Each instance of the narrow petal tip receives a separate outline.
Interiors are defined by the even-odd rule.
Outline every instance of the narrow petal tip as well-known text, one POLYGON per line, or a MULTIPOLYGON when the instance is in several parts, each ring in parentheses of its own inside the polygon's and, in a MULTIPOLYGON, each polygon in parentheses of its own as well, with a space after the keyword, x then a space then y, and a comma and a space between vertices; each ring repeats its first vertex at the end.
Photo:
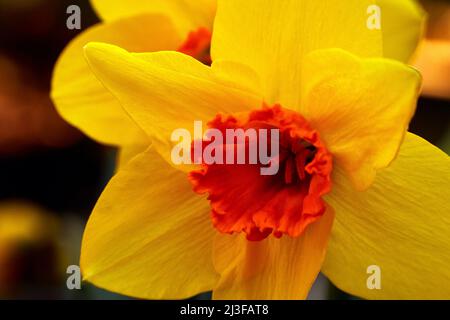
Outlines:
POLYGON ((117 46, 105 43, 97 42, 89 42, 83 47, 84 55, 88 62, 91 62, 97 60, 102 60, 109 55, 114 51, 119 51, 126 52, 125 50, 117 46))

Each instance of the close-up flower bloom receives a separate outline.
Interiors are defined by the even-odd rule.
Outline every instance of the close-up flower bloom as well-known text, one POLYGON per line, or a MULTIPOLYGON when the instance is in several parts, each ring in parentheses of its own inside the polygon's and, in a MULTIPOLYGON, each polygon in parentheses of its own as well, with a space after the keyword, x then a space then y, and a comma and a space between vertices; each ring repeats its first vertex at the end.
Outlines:
MULTIPOLYGON (((82 53, 82 47, 90 41, 104 42, 117 45, 131 52, 147 52, 167 50, 176 50, 192 56, 205 63, 210 64, 209 47, 216 7, 216 0, 191 1, 187 0, 147 0, 131 2, 99 0, 91 0, 92 5, 104 22, 88 29, 70 43, 61 56, 55 68, 52 84, 52 98, 61 116, 73 125, 98 142, 108 145, 119 147, 119 163, 126 162, 135 155, 148 147, 150 138, 133 122, 120 106, 115 98, 102 86, 89 69, 82 53), (113 124, 115 130, 110 129, 113 124)), ((423 29, 423 12, 414 0, 402 0, 398 1, 382 0, 378 3, 385 14, 382 32, 384 56, 406 62, 411 56, 418 42, 423 29), (401 28, 401 37, 397 34, 401 28)))
MULTIPOLYGON (((0 1, 0 302, 4 314, 9 306, 16 315, 26 311, 65 314, 44 303, 10 303, 2 300, 122 300, 99 305, 101 310, 128 317, 135 313, 164 314, 167 318, 278 317, 288 318, 310 308, 315 316, 343 306, 347 315, 373 303, 360 300, 450 300, 450 220, 449 189, 450 169, 449 2, 445 0, 93 0, 66 0, 0 1), (282 300, 348 300, 339 303, 282 300)), ((400 307, 403 317, 425 306, 427 314, 440 308, 432 303, 374 303, 400 307)), ((85 308, 70 308, 72 316, 85 317, 85 308)))
POLYGON ((450 168, 448 156, 425 140, 407 131, 421 88, 420 72, 405 64, 410 60, 423 32, 423 13, 413 1, 381 1, 373 12, 373 2, 363 0, 333 1, 287 0, 282 3, 266 0, 219 0, 215 17, 208 1, 195 8, 182 1, 149 1, 129 4, 129 12, 115 1, 93 3, 107 22, 84 33, 70 45, 60 59, 55 71, 52 97, 62 117, 99 141, 119 146, 127 156, 97 202, 85 229, 81 254, 81 268, 85 280, 105 289, 134 297, 154 299, 187 298, 212 289, 214 299, 305 299, 320 270, 339 288, 353 295, 368 299, 449 298, 450 220, 448 203, 450 168), (175 165, 171 160, 172 132, 179 128, 190 128, 197 119, 222 132, 230 129, 277 128, 280 132, 279 172, 273 176, 260 176, 260 165, 204 164, 199 166, 175 165), (367 284, 367 269, 377 265, 382 273, 382 288, 373 291, 367 284), (370 27, 368 19, 379 9, 382 14, 381 27, 370 27), (212 30, 211 60, 207 59, 209 49, 205 30, 212 30), (208 26, 198 22, 200 17, 207 17, 208 26), (153 8, 166 15, 155 18, 153 8), (189 18, 174 15, 179 12, 190 13, 189 18), (84 45, 85 61, 80 53, 84 45))

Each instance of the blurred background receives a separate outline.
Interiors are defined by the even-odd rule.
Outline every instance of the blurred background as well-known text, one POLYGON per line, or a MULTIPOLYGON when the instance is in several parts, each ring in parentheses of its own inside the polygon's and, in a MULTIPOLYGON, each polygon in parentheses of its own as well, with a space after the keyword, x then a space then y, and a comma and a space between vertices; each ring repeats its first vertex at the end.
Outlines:
MULTIPOLYGON (((95 143, 60 118, 49 97, 52 69, 60 53, 74 36, 99 21, 87 0, 70 1, 62 0, 0 0, 0 299, 18 298, 23 299, 95 299, 126 298, 106 292, 84 283, 81 290, 69 290, 66 285, 68 265, 78 265, 80 244, 84 225, 101 191, 113 173, 115 161, 115 150, 95 143), (82 14, 82 30, 68 30, 66 26, 66 9, 71 3, 80 6, 82 14)), ((427 34, 413 63, 424 75, 424 89, 416 115, 410 127, 411 131, 425 138, 448 153, 450 148, 450 1, 426 0, 421 1, 429 16, 427 34)), ((320 276, 309 298, 316 299, 351 299, 320 276)), ((199 298, 208 298, 207 294, 199 298)))

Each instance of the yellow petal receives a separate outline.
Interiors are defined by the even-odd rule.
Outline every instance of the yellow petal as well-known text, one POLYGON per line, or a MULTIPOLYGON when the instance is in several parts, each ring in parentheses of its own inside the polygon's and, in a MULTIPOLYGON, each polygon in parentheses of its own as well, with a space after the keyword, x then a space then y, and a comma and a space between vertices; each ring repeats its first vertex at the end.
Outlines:
POLYGON ((265 99, 269 104, 280 103, 285 107, 295 109, 299 104, 298 90, 300 86, 300 74, 302 57, 310 51, 323 48, 338 47, 362 56, 382 56, 381 31, 367 29, 367 8, 373 4, 373 0, 348 0, 344 1, 326 0, 285 0, 281 2, 269 0, 219 0, 218 8, 215 21, 212 45, 212 53, 213 61, 220 59, 239 62, 252 68, 260 75, 265 99))
POLYGON ((261 81, 258 74, 254 70, 247 66, 237 62, 220 60, 217 60, 212 63, 212 68, 214 72, 221 81, 226 84, 232 87, 240 88, 247 91, 251 92, 258 93, 262 92, 261 81))
POLYGON ((155 299, 168 298, 186 298, 211 289, 218 279, 212 261, 212 249, 215 232, 210 220, 208 203, 205 199, 194 194, 185 174, 172 168, 155 152, 150 149, 132 160, 113 177, 100 198, 88 222, 83 239, 81 257, 81 268, 85 279, 102 288, 134 297, 155 299))
POLYGON ((122 105, 141 128, 151 137, 155 147, 162 155, 166 159, 170 161, 170 151, 176 142, 170 141, 172 133, 175 129, 183 128, 193 132, 194 120, 203 121, 203 126, 219 112, 229 113, 251 109, 261 106, 261 100, 251 93, 228 83, 226 79, 219 79, 212 69, 191 57, 177 52, 163 52, 144 54, 131 54, 120 48, 106 44, 92 43, 85 48, 87 58, 94 72, 107 88, 118 98, 122 105))
POLYGON ((216 237, 214 252, 216 270, 221 273, 221 278, 213 293, 213 299, 305 299, 312 285, 320 270, 326 252, 326 248, 334 216, 333 212, 330 208, 323 217, 315 223, 309 226, 304 235, 296 239, 285 236, 280 239, 272 237, 260 242, 248 242, 243 235, 220 235, 216 237))
POLYGON ((52 97, 60 114, 70 123, 91 137, 103 143, 118 145, 143 142, 147 140, 143 131, 132 121, 116 99, 101 83, 91 71, 84 57, 83 48, 89 41, 103 41, 122 46, 130 51, 140 52, 164 50, 171 50, 177 48, 181 40, 176 34, 170 21, 166 18, 159 16, 147 14, 95 26, 84 32, 69 44, 61 56, 55 68, 52 83, 52 97))
POLYGON ((145 151, 149 146, 149 144, 128 144, 120 147, 117 152, 116 163, 116 169, 118 170, 125 165, 136 156, 145 151))
POLYGON ((389 168, 380 172, 373 186, 365 192, 355 193, 340 171, 336 171, 334 188, 327 201, 335 209, 336 217, 323 270, 326 275, 342 290, 361 297, 375 299, 450 299, 450 293, 450 206, 449 198, 450 190, 450 159, 446 154, 419 137, 408 134, 397 158, 389 168), (367 279, 372 274, 367 274, 367 268, 372 265, 377 265, 381 272, 381 290, 367 288, 367 279))
POLYGON ((59 227, 57 218, 53 216, 48 212, 34 204, 22 201, 11 201, 2 201, 0 204, 0 243, 5 243, 15 245, 31 244, 36 243, 41 243, 50 239, 55 239, 58 232, 59 227))
POLYGON ((120 0, 90 0, 93 6, 101 18, 107 21, 143 13, 146 12, 161 14, 171 18, 181 36, 185 36, 191 31, 195 30, 200 27, 206 27, 211 31, 216 8, 216 0, 130 0, 126 1, 120 0))
POLYGON ((319 50, 308 55, 304 61, 304 76, 306 85, 302 89, 303 104, 300 111, 310 122, 313 128, 317 129, 337 163, 345 169, 358 189, 365 189, 372 183, 378 169, 387 167, 396 155, 415 110, 421 79, 417 71, 399 62, 381 58, 373 58, 361 59, 338 48, 328 50, 319 50))
POLYGON ((377 3, 381 9, 383 39, 384 57, 394 59, 405 62, 408 62, 416 49, 418 44, 424 33, 426 19, 426 15, 424 11, 416 0, 378 0, 377 3))

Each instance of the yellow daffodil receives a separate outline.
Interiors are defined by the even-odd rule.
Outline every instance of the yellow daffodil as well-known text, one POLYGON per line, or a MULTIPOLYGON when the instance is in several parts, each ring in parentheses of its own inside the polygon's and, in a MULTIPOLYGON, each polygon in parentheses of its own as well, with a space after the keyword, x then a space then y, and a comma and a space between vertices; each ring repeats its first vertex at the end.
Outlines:
MULTIPOLYGON (((420 88, 420 75, 413 69, 397 61, 382 58, 387 45, 383 28, 367 28, 367 12, 373 1, 358 0, 338 1, 286 0, 282 3, 266 0, 219 0, 211 49, 213 63, 210 67, 180 52, 132 53, 110 44, 92 43, 85 46, 85 54, 92 71, 119 102, 133 121, 152 140, 152 146, 125 164, 106 187, 87 224, 82 245, 81 266, 85 279, 103 288, 140 298, 186 298, 211 289, 216 299, 304 299, 320 269, 341 289, 364 298, 449 298, 450 227, 449 204, 450 163, 447 155, 407 130, 420 88), (191 128, 194 120, 209 121, 209 126, 222 131, 230 128, 277 127, 281 133, 280 171, 276 176, 262 177, 255 166, 204 164, 195 168, 176 165, 171 161, 172 133, 176 128, 191 128), (374 265, 381 269, 382 287, 374 290, 367 285, 367 269, 374 265)), ((414 23, 406 30, 398 30, 398 43, 414 43, 413 46, 390 47, 398 58, 410 56, 416 42, 401 37, 421 28, 414 23)), ((120 130, 111 123, 109 131, 120 130)), ((396 17, 392 11, 387 16, 396 17)))
POLYGON ((92 41, 99 41, 114 44, 135 52, 148 52, 164 50, 178 50, 206 60, 201 47, 209 44, 216 4, 216 0, 134 0, 130 1, 108 0, 91 0, 92 4, 103 21, 85 31, 71 42, 60 57, 54 71, 52 83, 52 98, 59 112, 69 123, 79 128, 92 138, 104 144, 121 147, 120 160, 125 161, 149 146, 149 138, 129 117, 114 97, 101 84, 91 72, 83 56, 83 46, 92 41))
POLYGON ((59 264, 58 237, 59 227, 58 220, 53 216, 41 208, 29 203, 21 201, 10 201, 0 203, 0 298, 10 298, 17 294, 24 285, 24 280, 37 279, 55 283, 59 278, 59 264), (35 270, 37 266, 43 265, 52 267, 46 270, 47 274, 38 274, 41 269, 35 270))
POLYGON ((378 0, 377 3, 381 10, 381 18, 383 25, 382 29, 383 43, 383 56, 389 58, 405 62, 409 62, 415 53, 415 49, 418 45, 425 31, 426 13, 416 0, 378 0))
MULTIPOLYGON (((193 56, 203 62, 209 62, 205 52, 209 46, 216 6, 216 0, 137 0, 130 1, 103 0, 90 0, 103 22, 82 33, 66 48, 56 65, 52 85, 52 97, 59 112, 67 121, 97 141, 109 145, 120 147, 119 163, 125 163, 135 155, 148 147, 150 139, 129 117, 117 101, 100 83, 90 71, 82 53, 83 46, 92 41, 104 42, 117 45, 131 52, 148 52, 164 50, 177 50, 193 56)), ((383 13, 383 56, 406 62, 413 53, 422 32, 424 16, 421 9, 414 0, 379 0, 378 3, 383 13)))
POLYGON ((423 86, 422 95, 432 98, 450 100, 450 4, 450 2, 430 0, 423 0, 422 3, 429 17, 426 30, 426 37, 421 43, 419 47, 418 52, 414 57, 413 64, 421 73, 423 78, 423 86))

